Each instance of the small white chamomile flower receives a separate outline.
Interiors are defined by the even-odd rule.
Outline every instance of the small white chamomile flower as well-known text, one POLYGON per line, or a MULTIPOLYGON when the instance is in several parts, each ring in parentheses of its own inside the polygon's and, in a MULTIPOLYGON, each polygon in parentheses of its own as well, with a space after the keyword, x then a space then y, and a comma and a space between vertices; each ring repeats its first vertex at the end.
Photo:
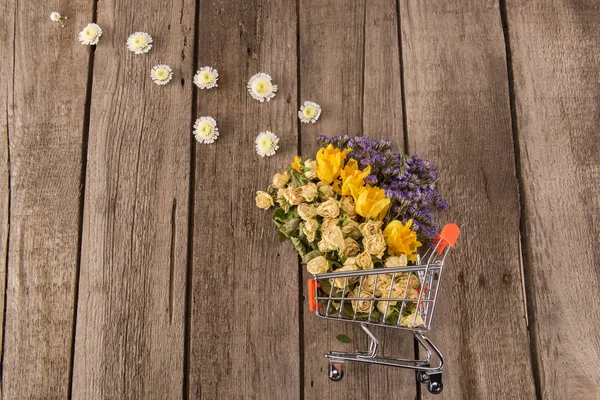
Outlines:
POLYGON ((271 76, 265 73, 258 73, 251 77, 247 85, 248 90, 252 97, 256 100, 261 102, 268 101, 274 97, 277 91, 278 87, 272 83, 271 76))
POLYGON ((216 121, 211 117, 200 117, 195 121, 194 125, 194 129, 193 133, 196 139, 200 143, 209 144, 214 143, 219 135, 218 129, 216 125, 216 121))
POLYGON ((320 105, 314 102, 310 101, 305 101, 298 112, 298 116, 302 123, 315 123, 319 118, 321 113, 321 109, 320 105))
POLYGON ((137 54, 143 54, 148 52, 152 47, 153 39, 148 33, 144 32, 135 32, 128 37, 126 44, 129 50, 137 54))
POLYGON ((199 69, 196 73, 193 79, 194 84, 201 89, 210 89, 218 86, 217 82, 218 80, 218 71, 210 66, 206 66, 199 69))
POLYGON ((59 22, 61 18, 61 14, 55 11, 50 13, 50 19, 54 22, 59 22))
POLYGON ((78 40, 84 45, 96 45, 99 41, 100 37, 102 33, 100 26, 94 23, 90 23, 80 32, 78 36, 78 40))
POLYGON ((280 147, 278 146, 279 138, 275 134, 269 131, 265 131, 260 133, 257 137, 255 141, 256 152, 262 157, 274 155, 276 151, 280 147))
POLYGON ((151 77, 154 82, 158 85, 165 85, 172 79, 173 73, 171 68, 167 65, 161 65, 163 64, 154 66, 151 70, 151 77))

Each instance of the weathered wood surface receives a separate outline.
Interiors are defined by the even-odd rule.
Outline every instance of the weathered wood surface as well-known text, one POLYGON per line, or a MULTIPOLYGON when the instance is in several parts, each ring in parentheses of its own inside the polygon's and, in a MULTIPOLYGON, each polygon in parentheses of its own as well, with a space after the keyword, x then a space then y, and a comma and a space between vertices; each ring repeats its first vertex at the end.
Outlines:
MULTIPOLYGON (((294 154, 311 155, 317 150, 316 134, 384 137, 439 166, 440 187, 453 207, 441 219, 460 223, 463 233, 448 262, 431 336, 446 357, 443 399, 591 399, 600 397, 598 274, 600 148, 597 143, 600 63, 600 7, 590 2, 456 1, 330 0, 196 1, 140 3, 128 0, 58 2, 55 9, 70 17, 64 30, 48 20, 47 4, 14 0, 0 4, 0 109, 0 259, 0 299, 2 338, 1 396, 6 399, 61 398, 135 398, 299 398, 398 399, 433 398, 417 388, 412 372, 350 363, 342 383, 329 383, 323 351, 366 347, 366 337, 356 325, 329 323, 310 314, 302 302, 306 275, 290 244, 279 245, 268 213, 254 208, 254 192, 267 186, 273 174, 286 167, 294 154), (252 99, 244 87, 251 74, 269 72, 280 87, 276 98, 264 105, 252 99), (215 116, 221 135, 214 145, 196 145, 190 131, 195 117, 215 116), (261 159, 253 151, 255 135, 269 129, 281 138, 277 156, 261 159), (192 87, 194 68, 209 65, 219 69, 219 87, 206 92, 192 87), (134 31, 147 31, 156 39, 150 54, 136 56, 125 48, 126 37, 134 31), (77 32, 95 16, 104 33, 95 52, 77 43, 77 32), (324 112, 317 124, 299 124, 296 111, 305 99, 321 103, 324 112), (174 81, 162 88, 150 82, 149 69, 160 62, 174 67, 174 81), (342 346, 334 337, 341 332, 351 337, 354 343, 342 346), (528 296, 528 332, 522 285, 528 296), (524 279, 519 261, 522 242, 524 279)), ((387 354, 413 355, 412 339, 402 331, 375 329, 387 354)))
MULTIPOLYGON (((70 30, 50 22, 46 11, 40 13, 40 5, 35 2, 4 2, 2 6, 3 37, 2 44, 2 93, 5 103, 2 112, 8 120, 8 127, 3 130, 3 161, 10 161, 8 183, 3 173, 2 220, 6 226, 7 193, 5 184, 10 184, 10 231, 8 245, 7 269, 2 386, 2 396, 7 399, 66 398, 69 390, 75 297, 75 280, 78 262, 82 165, 82 147, 84 132, 84 113, 88 72, 89 49, 78 45, 70 30), (14 43, 9 41, 14 32, 14 43)), ((64 4, 63 13, 70 15, 69 26, 81 25, 92 17, 92 0, 79 0, 64 4)), ((2 235, 2 247, 7 246, 6 237, 2 235)))
MULTIPOLYGON (((447 365, 444 376, 445 389, 441 397, 449 399, 515 399, 535 398, 529 355, 529 344, 524 311, 519 260, 519 198, 514 159, 504 39, 498 3, 494 1, 417 2, 402 1, 401 6, 402 43, 405 80, 405 92, 409 151, 430 159, 439 169, 439 187, 453 207, 442 217, 442 221, 458 221, 462 228, 462 236, 445 269, 431 337, 444 353, 447 365)), ((424 390, 423 398, 433 398, 424 390)))
POLYGON ((284 0, 250 2, 240 0, 215 3, 200 2, 201 21, 198 31, 198 66, 211 65, 219 70, 219 88, 198 92, 197 116, 212 116, 217 120, 220 136, 215 144, 196 144, 193 254, 190 337, 189 398, 216 399, 300 399, 299 311, 298 296, 298 257, 292 245, 280 246, 270 213, 256 209, 254 198, 256 190, 267 188, 273 174, 287 168, 297 150, 297 115, 296 10, 284 0), (270 74, 278 88, 276 98, 262 104, 251 97, 246 88, 247 80, 258 71, 270 74), (254 150, 254 141, 260 131, 273 131, 280 139, 280 149, 274 157, 260 158, 254 150))
POLYGON ((181 396, 184 376, 184 345, 188 223, 189 169, 190 163, 194 26, 195 1, 189 0, 175 3, 155 1, 146 2, 142 8, 137 2, 113 0, 98 2, 98 23, 104 30, 94 56, 93 80, 86 185, 73 384, 73 397, 85 399, 100 398, 173 398, 181 396), (128 35, 136 31, 148 31, 154 38, 153 49, 146 55, 136 55, 127 49, 125 43, 128 35), (157 86, 150 78, 150 67, 164 63, 173 67, 174 79, 168 86, 157 86))
POLYGON ((542 399, 600 399, 600 309, 597 302, 600 289, 600 194, 599 93, 600 73, 600 4, 592 2, 554 2, 539 4, 520 1, 507 1, 507 12, 513 63, 515 103, 524 212, 524 262, 535 360, 539 371, 539 388, 542 399))

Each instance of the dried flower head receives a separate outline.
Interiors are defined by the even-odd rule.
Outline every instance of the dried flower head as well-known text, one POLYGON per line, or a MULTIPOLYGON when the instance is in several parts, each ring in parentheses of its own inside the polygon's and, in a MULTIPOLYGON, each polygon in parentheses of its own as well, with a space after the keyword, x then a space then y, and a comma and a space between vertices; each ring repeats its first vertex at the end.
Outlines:
POLYGON ((59 22, 62 28, 63 27, 65 26, 63 22, 63 20, 65 20, 69 18, 65 16, 63 16, 58 12, 54 11, 50 13, 50 20, 54 22, 59 22))
POLYGON ((269 131, 265 131, 260 133, 257 137, 255 143, 256 151, 261 157, 270 156, 274 155, 276 151, 280 147, 278 146, 279 138, 275 134, 269 131))
POLYGON ((305 101, 298 112, 298 116, 302 123, 315 123, 319 118, 321 113, 321 109, 320 105, 314 102, 310 101, 305 101))
POLYGON ((100 26, 94 23, 89 23, 78 35, 78 40, 84 45, 96 45, 99 41, 100 37, 102 33, 100 26))
POLYGON ((194 130, 193 132, 196 139, 199 143, 209 144, 214 143, 219 135, 217 124, 215 119, 211 117, 205 116, 197 119, 194 124, 194 130))
POLYGON ((173 73, 171 68, 167 65, 155 65, 151 70, 151 77, 154 82, 158 85, 165 85, 172 79, 173 73))
POLYGON ((247 85, 248 90, 252 97, 256 100, 261 102, 268 101, 275 97, 275 93, 277 92, 278 86, 272 83, 271 76, 265 73, 258 73, 251 77, 247 85))
POLYGON ((152 47, 153 39, 148 33, 144 32, 135 32, 128 37, 126 44, 129 50, 137 54, 143 54, 148 52, 152 47))
POLYGON ((196 73, 193 79, 194 84, 201 89, 210 89, 218 86, 217 82, 219 77, 217 70, 209 66, 207 66, 199 69, 196 73))

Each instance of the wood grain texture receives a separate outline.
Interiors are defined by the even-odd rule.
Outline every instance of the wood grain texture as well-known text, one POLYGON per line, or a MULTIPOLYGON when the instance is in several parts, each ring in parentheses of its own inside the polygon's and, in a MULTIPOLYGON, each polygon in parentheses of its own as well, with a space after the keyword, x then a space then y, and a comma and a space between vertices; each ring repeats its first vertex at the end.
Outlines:
MULTIPOLYGON (((331 136, 340 134, 359 135, 391 139, 396 145, 403 146, 401 78, 396 7, 395 1, 379 0, 363 2, 300 1, 300 23, 301 101, 314 100, 323 106, 323 114, 317 124, 301 124, 302 155, 313 157, 319 147, 315 137, 321 133, 331 136)), ((374 398, 412 399, 416 396, 414 375, 404 370, 359 364, 346 364, 346 379, 339 383, 329 382, 327 375, 327 362, 322 356, 329 349, 351 351, 368 347, 367 338, 358 325, 326 321, 308 313, 304 317, 305 335, 305 390, 307 398, 374 398), (334 338, 342 332, 354 341, 344 346, 334 338)), ((409 357, 414 356, 412 336, 403 332, 374 328, 374 334, 381 339, 382 348, 386 355, 409 357)))
POLYGON ((63 29, 47 17, 51 10, 40 12, 40 5, 33 2, 4 2, 2 16, 6 29, 4 33, 2 63, 13 61, 8 52, 14 52, 14 64, 2 67, 3 95, 8 100, 3 111, 9 121, 4 140, 8 137, 9 151, 2 154, 10 159, 10 225, 7 274, 6 313, 2 385, 3 399, 67 398, 71 365, 75 280, 77 264, 84 113, 88 72, 89 49, 78 45, 75 34, 77 27, 91 19, 93 2, 86 0, 69 2, 63 1, 56 5, 60 12, 70 17, 68 26, 63 29), (14 43, 6 43, 14 27, 14 43))
POLYGON ((299 367, 298 264, 297 254, 290 243, 279 244, 275 227, 271 220, 271 213, 257 209, 254 200, 256 190, 268 188, 273 174, 287 168, 297 150, 297 116, 296 9, 283 0, 249 2, 239 1, 201 2, 199 12, 202 17, 198 35, 199 47, 198 66, 215 66, 219 72, 219 87, 198 93, 198 116, 213 116, 217 121, 220 135, 215 145, 196 144, 194 231, 190 341, 189 399, 294 399, 300 397, 299 367), (246 89, 247 80, 257 72, 268 72, 279 87, 276 97, 267 103, 261 103, 251 98, 246 89), (261 158, 255 153, 254 142, 258 133, 267 129, 278 135, 280 149, 274 157, 261 158))
POLYGON ((175 3, 155 1, 146 2, 142 8, 138 2, 114 0, 98 2, 98 24, 103 28, 103 35, 95 52, 82 247, 82 253, 73 384, 73 398, 175 398, 181 396, 183 386, 189 183, 190 162, 194 24, 195 0, 186 0, 175 3), (147 55, 137 55, 127 50, 125 43, 128 35, 136 31, 146 31, 154 37, 153 47, 147 55), (151 67, 158 64, 169 64, 175 73, 172 82, 165 86, 157 86, 150 78, 151 67))
MULTIPOLYGON (((439 169, 439 187, 453 208, 442 216, 442 222, 453 221, 462 226, 462 235, 446 266, 435 318, 430 336, 445 355, 444 388, 441 399, 535 399, 529 354, 529 344, 524 312, 519 259, 519 199, 515 172, 507 76, 505 46, 498 3, 494 1, 464 1, 401 2, 401 19, 407 125, 410 151, 431 160, 439 169)), ((425 389, 423 398, 434 398, 425 389)))
POLYGON ((598 188, 600 181, 600 145, 598 141, 600 97, 600 60, 598 56, 600 49, 600 5, 592 2, 553 2, 540 4, 518 1, 507 1, 507 16, 514 74, 515 106, 522 181, 523 185, 524 235, 525 264, 532 326, 532 340, 540 376, 540 394, 542 399, 600 399, 600 312, 597 299, 600 288, 600 195, 598 188))
MULTIPOLYGON (((13 113, 13 91, 14 43, 15 10, 13 5, 3 1, 0 5, 0 20, 5 29, 0 30, 0 76, 6 77, 0 81, 0 131, 2 136, 0 140, 0 308, 2 315, 0 322, 0 340, 3 344, 4 330, 5 297, 9 225, 10 187, 10 172, 9 139, 10 135, 9 122, 13 113)), ((0 377, 0 399, 2 396, 2 377, 0 377)), ((0 349, 0 356, 2 356, 3 349, 0 349)))

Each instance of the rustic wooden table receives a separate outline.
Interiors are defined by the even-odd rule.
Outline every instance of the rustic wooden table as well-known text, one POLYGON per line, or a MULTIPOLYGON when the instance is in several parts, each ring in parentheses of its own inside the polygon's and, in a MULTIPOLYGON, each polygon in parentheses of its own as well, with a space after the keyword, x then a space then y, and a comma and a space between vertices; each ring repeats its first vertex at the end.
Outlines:
MULTIPOLYGON (((306 276, 291 245, 280 246, 268 214, 255 208, 253 195, 296 154, 311 155, 317 150, 316 135, 344 133, 391 139, 407 151, 431 159, 440 169, 439 187, 453 207, 440 220, 460 223, 463 235, 449 260, 431 335, 446 356, 444 399, 600 399, 600 191, 600 4, 591 1, 459 0, 452 1, 336 0, 205 1, 61 0, 54 2, 11 0, 0 3, 0 126, 0 233, 2 336, 2 399, 176 399, 431 399, 409 371, 350 364, 341 384, 328 381, 324 350, 367 344, 356 326, 324 322, 307 312, 302 285, 306 276), (268 105, 251 100, 244 86, 250 76, 261 71, 270 73, 280 89, 268 105), (217 118, 221 134, 215 145, 197 145, 191 134, 193 121, 203 114, 217 118), (275 157, 260 159, 252 148, 256 134, 269 128, 282 138, 275 157), (133 31, 147 31, 156 39, 150 54, 139 56, 126 50, 125 39, 133 31), (207 65, 218 68, 219 88, 200 92, 191 81, 196 68, 207 65), (319 102, 325 110, 318 124, 300 125, 295 112, 304 99, 319 102), (104 30, 96 49, 78 44, 76 33, 93 20, 104 30), (161 62, 173 66, 175 77, 169 85, 160 88, 149 79, 150 67, 161 62), (47 18, 54 9, 69 17, 64 29, 47 18), (344 346, 334 338, 343 332, 355 342, 344 346)), ((404 332, 379 330, 386 352, 413 355, 413 339, 404 332)))

